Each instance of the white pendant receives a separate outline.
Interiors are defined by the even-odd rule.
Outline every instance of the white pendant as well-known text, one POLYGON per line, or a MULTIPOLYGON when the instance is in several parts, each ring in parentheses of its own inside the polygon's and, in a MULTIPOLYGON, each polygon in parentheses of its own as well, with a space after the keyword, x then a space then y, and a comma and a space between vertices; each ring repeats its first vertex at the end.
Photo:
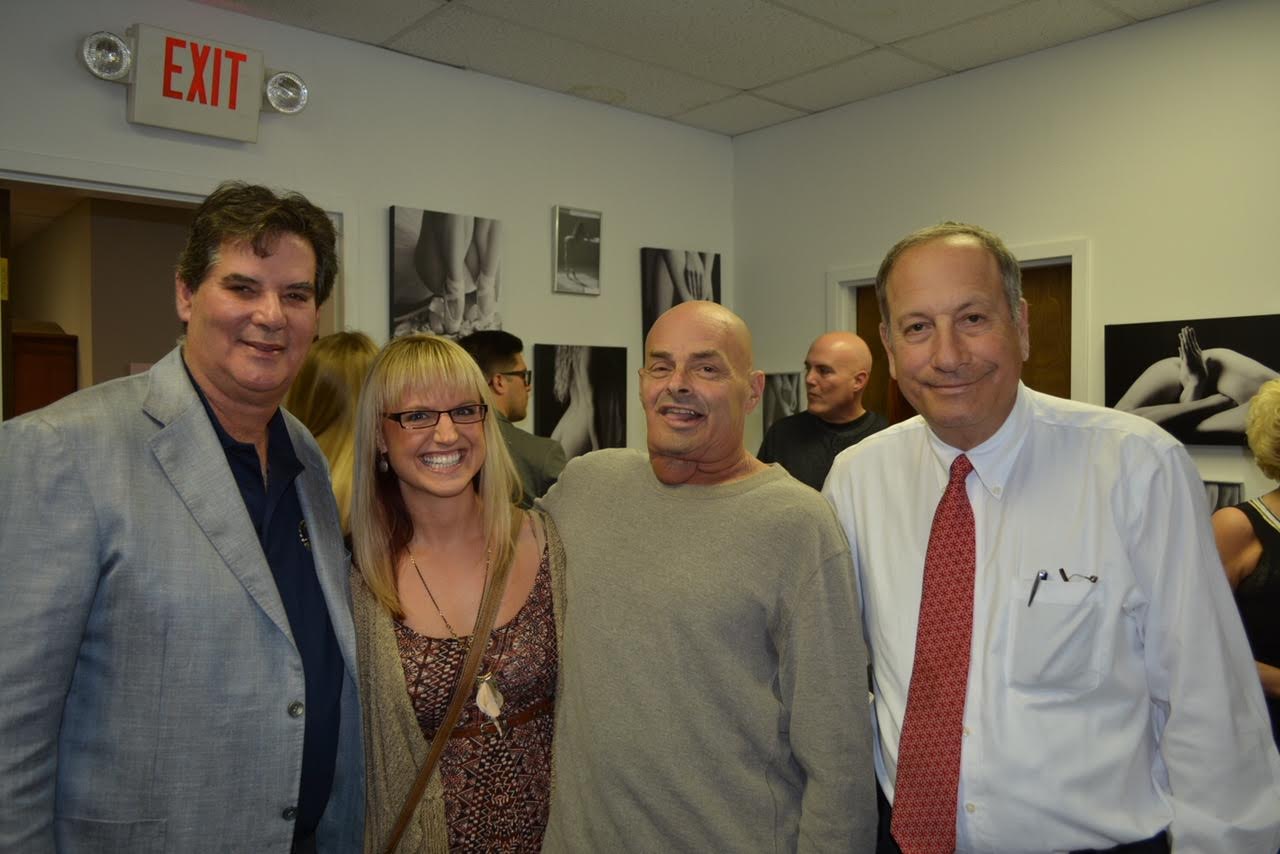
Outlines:
POLYGON ((493 673, 488 673, 479 677, 476 698, 476 704, 483 713, 496 722, 501 713, 504 699, 493 678, 493 673))

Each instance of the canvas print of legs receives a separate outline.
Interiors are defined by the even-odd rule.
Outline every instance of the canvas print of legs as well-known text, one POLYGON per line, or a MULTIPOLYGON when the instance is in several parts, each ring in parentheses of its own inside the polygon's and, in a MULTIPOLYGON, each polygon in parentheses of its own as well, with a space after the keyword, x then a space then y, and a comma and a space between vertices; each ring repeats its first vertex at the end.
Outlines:
POLYGON ((391 333, 393 337, 421 330, 456 338, 477 330, 502 328, 498 305, 502 229, 500 221, 488 218, 396 206, 391 208, 391 333))

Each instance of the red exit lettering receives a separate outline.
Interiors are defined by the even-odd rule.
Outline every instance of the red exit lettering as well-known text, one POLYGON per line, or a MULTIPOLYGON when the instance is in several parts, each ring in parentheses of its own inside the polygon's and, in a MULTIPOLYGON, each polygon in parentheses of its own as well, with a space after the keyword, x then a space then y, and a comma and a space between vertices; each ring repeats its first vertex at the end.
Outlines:
POLYGON ((162 84, 163 97, 219 107, 223 99, 222 76, 224 65, 229 65, 229 76, 225 99, 227 109, 236 110, 238 101, 240 65, 249 58, 244 53, 169 36, 165 40, 165 57, 162 84), (185 93, 175 87, 175 77, 183 74, 185 69, 178 59, 184 58, 184 48, 188 49, 191 62, 189 67, 191 74, 185 93))

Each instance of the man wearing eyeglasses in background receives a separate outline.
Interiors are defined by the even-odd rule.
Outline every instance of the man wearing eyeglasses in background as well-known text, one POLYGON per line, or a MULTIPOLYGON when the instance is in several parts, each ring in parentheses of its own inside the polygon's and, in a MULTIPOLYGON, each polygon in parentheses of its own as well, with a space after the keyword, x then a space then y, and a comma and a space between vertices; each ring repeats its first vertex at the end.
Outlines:
POLYGON ((527 368, 521 339, 504 330, 484 330, 462 337, 458 342, 478 363, 488 382, 501 431, 520 476, 523 489, 522 507, 530 507, 533 499, 544 495, 560 474, 566 464, 566 457, 562 445, 552 439, 536 436, 517 427, 514 423, 526 419, 532 383, 532 371, 527 368))
POLYGON ((891 373, 921 417, 887 428, 838 456, 823 489, 848 533, 859 583, 873 672, 876 771, 882 792, 879 854, 961 852, 1076 852, 1274 854, 1280 846, 1280 767, 1252 658, 1218 558, 1199 475, 1181 444, 1145 418, 1032 392, 1019 382, 1030 344, 1018 262, 998 237, 976 226, 948 223, 908 235, 888 252, 875 283, 891 373))

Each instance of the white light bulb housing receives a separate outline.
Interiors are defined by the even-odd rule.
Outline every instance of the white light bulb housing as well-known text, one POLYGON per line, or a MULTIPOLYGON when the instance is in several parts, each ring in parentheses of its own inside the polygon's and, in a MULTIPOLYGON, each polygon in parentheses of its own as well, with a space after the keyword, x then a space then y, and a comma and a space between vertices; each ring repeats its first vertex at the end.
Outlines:
POLYGON ((80 57, 87 69, 95 76, 101 79, 113 82, 126 82, 133 67, 133 52, 126 40, 120 36, 106 31, 98 31, 85 38, 81 46, 80 57))
POLYGON ((300 112, 307 104, 309 92, 308 87, 299 75, 288 71, 268 72, 264 87, 264 105, 279 113, 292 114, 300 112))

